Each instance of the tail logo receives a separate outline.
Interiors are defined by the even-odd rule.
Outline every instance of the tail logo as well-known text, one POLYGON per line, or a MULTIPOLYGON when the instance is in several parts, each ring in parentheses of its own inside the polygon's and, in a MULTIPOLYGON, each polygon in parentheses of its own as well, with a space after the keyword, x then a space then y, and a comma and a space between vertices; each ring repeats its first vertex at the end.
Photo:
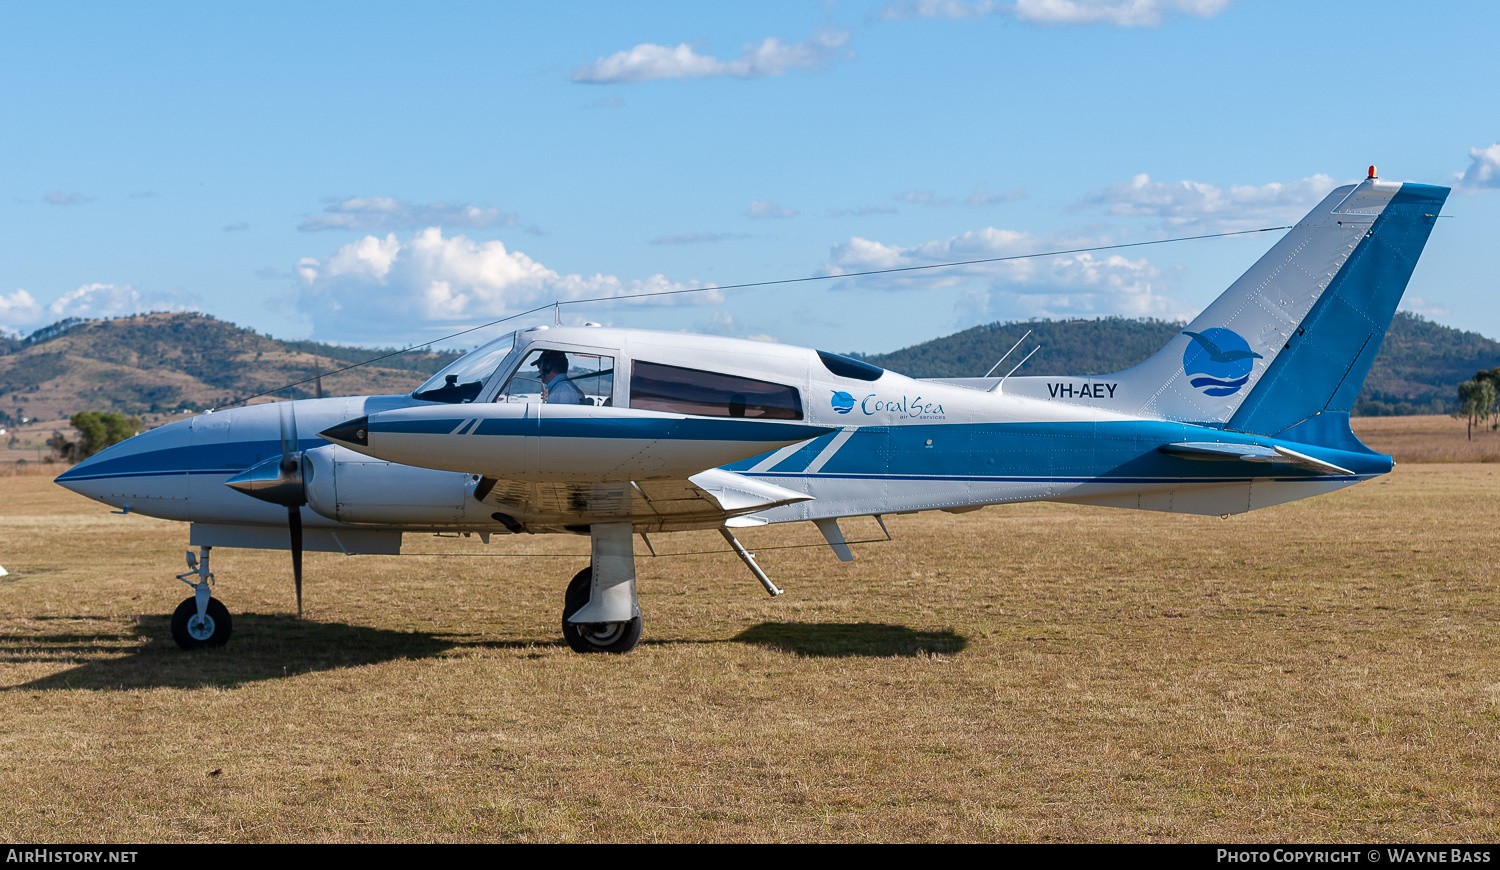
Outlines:
POLYGON ((1191 341, 1183 356, 1183 371, 1191 377, 1190 384, 1208 396, 1221 397, 1235 394, 1247 384, 1254 364, 1252 360, 1264 358, 1251 350, 1246 340, 1234 331, 1223 328, 1209 328, 1200 333, 1184 330, 1184 334, 1190 337, 1191 341))
POLYGON ((839 414, 849 414, 855 404, 854 398, 851 394, 841 391, 833 391, 833 395, 831 399, 831 407, 839 414))

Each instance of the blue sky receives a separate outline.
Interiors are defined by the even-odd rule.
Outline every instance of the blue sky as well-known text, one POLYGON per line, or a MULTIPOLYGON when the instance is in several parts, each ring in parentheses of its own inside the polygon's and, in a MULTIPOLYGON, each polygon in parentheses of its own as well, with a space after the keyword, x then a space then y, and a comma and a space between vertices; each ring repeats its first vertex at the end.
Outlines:
MULTIPOLYGON (((60 318, 190 308, 274 335, 373 345, 412 343, 554 300, 808 276, 1282 225, 1375 162, 1383 177, 1455 186, 1404 305, 1437 321, 1500 337, 1491 261, 1500 215, 1500 91, 1495 86, 1498 6, 1481 3, 1027 0, 1020 2, 915 1, 855 3, 9 4, 0 44, 0 329, 23 334, 60 318)), ((883 352, 992 320, 1113 315, 1190 318, 1273 243, 1263 234, 933 272, 565 307, 565 320, 761 337, 840 350, 883 352)))

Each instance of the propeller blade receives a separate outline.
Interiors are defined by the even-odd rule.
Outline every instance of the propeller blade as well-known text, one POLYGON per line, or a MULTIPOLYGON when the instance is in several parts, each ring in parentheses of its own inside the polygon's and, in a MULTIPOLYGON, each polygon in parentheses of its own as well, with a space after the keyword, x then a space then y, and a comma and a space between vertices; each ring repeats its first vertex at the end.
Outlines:
POLYGON ((294 403, 289 401, 280 404, 280 435, 282 459, 281 464, 282 469, 289 472, 295 469, 297 460, 297 447, 298 441, 294 403))
MULTIPOLYGON (((300 479, 302 454, 297 448, 298 442, 294 402, 281 403, 280 420, 280 433, 282 453, 280 468, 283 474, 289 476, 296 473, 300 479)), ((288 517, 295 588, 299 618, 303 616, 302 593, 302 573, 303 533, 300 506, 306 503, 305 490, 299 488, 295 494, 296 502, 288 505, 288 517)))
POLYGON ((291 549, 298 613, 299 618, 303 616, 302 595, 302 574, 303 534, 300 507, 293 506, 288 508, 289 512, 289 525, 291 541, 291 549))

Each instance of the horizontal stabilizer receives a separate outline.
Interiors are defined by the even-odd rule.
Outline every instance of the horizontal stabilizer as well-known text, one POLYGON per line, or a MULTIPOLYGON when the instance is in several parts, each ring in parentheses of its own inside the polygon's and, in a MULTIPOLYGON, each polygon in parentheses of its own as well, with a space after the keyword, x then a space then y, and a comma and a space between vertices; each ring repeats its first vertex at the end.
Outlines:
POLYGON ((1250 462, 1266 462, 1294 464, 1325 474, 1352 475, 1356 472, 1277 445, 1229 444, 1213 442, 1182 442, 1160 446, 1160 452, 1189 459, 1210 460, 1234 460, 1250 462))

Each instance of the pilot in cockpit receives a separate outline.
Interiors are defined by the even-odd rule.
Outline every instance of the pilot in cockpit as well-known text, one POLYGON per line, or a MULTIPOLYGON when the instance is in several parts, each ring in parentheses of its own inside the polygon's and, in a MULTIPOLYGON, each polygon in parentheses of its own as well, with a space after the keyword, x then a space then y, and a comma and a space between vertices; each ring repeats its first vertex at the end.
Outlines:
POLYGON ((539 378, 544 386, 544 402, 560 404, 584 404, 584 398, 580 390, 568 379, 569 363, 566 353, 559 350, 546 350, 539 355, 536 364, 539 378))

